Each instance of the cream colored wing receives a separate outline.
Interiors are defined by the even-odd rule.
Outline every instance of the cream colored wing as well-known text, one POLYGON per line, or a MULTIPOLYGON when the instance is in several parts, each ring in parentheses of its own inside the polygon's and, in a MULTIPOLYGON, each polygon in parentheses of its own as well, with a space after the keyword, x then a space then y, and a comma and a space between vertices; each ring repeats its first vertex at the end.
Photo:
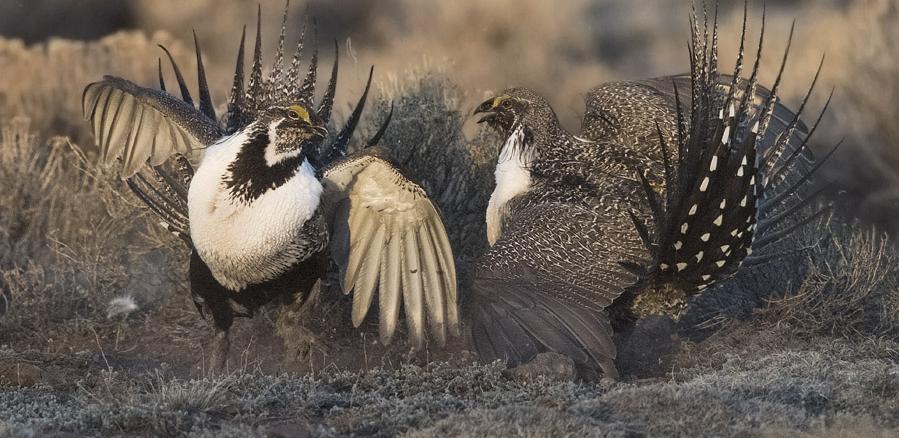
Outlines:
POLYGON ((410 338, 416 349, 424 344, 425 318, 432 336, 441 346, 445 343, 447 331, 458 337, 459 325, 456 275, 452 250, 440 214, 423 189, 400 172, 383 149, 370 148, 338 162, 324 170, 325 201, 331 218, 331 254, 340 269, 340 283, 345 294, 353 291, 352 321, 357 328, 364 319, 377 291, 380 314, 379 332, 382 343, 388 344, 395 333, 401 301, 404 309, 410 338))
POLYGON ((101 150, 101 158, 108 163, 121 158, 123 166, 121 173, 123 177, 130 177, 148 161, 152 165, 159 165, 176 152, 190 157, 193 152, 209 146, 223 135, 218 125, 191 105, 162 91, 141 87, 127 80, 106 75, 103 80, 89 84, 84 90, 82 101, 84 118, 91 122, 95 139, 101 150))

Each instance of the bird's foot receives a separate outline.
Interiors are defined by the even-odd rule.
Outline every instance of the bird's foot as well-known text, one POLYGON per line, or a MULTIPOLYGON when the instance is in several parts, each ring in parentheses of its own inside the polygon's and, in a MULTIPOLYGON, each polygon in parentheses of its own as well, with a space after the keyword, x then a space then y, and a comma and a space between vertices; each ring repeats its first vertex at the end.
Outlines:
POLYGON ((302 322, 312 320, 317 305, 320 292, 320 283, 316 283, 305 297, 301 296, 294 297, 293 301, 286 304, 281 308, 276 324, 276 331, 283 341, 285 349, 282 365, 282 369, 293 372, 301 372, 310 371, 316 367, 313 358, 327 356, 327 350, 319 336, 302 322))
POLYGON ((284 357, 282 363, 282 369, 289 371, 302 372, 309 371, 315 368, 315 356, 326 357, 327 351, 320 339, 312 331, 305 327, 297 325, 293 325, 289 327, 283 327, 278 330, 283 340, 285 349, 284 357))

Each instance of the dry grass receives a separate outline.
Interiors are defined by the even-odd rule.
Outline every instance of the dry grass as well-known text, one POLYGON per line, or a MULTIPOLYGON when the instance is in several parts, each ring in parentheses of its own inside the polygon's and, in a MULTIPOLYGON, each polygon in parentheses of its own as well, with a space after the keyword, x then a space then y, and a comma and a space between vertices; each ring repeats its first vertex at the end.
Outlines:
MULTIPOLYGON (((687 365, 673 378, 598 386, 541 380, 514 380, 498 365, 451 367, 436 362, 426 367, 408 366, 393 370, 375 369, 360 374, 330 371, 304 376, 276 376, 247 371, 220 379, 179 380, 169 377, 109 374, 84 381, 81 389, 67 396, 49 388, 17 389, 0 393, 0 433, 14 436, 69 432, 81 435, 138 434, 234 436, 264 436, 287 421, 295 431, 307 431, 313 436, 357 435, 390 436, 409 433, 413 436, 562 436, 682 435, 693 436, 778 436, 798 434, 895 433, 899 420, 896 415, 899 387, 896 364, 870 358, 846 344, 835 345, 827 338, 820 338, 773 353, 756 350, 748 355, 735 348, 718 348, 717 363, 687 365)), ((755 338, 774 338, 785 333, 753 327, 755 338)), ((746 336, 747 331, 734 330, 733 336, 746 336)))
POLYGON ((855 227, 843 226, 832 232, 829 240, 820 251, 811 254, 810 269, 795 293, 770 301, 769 311, 778 320, 790 323, 796 328, 813 332, 847 336, 872 336, 899 339, 899 258, 893 245, 885 235, 872 230, 866 231, 855 227))
POLYGON ((56 137, 42 139, 31 131, 28 119, 18 118, 3 128, 0 140, 0 183, 4 188, 0 198, 0 233, 3 237, 3 249, 0 253, 0 281, 16 309, 0 320, 0 345, 26 333, 37 340, 46 341, 54 330, 85 320, 102 320, 112 297, 128 291, 147 304, 159 306, 158 300, 183 280, 177 276, 183 270, 170 268, 168 260, 180 257, 167 250, 155 255, 157 248, 173 247, 171 239, 141 219, 146 214, 110 170, 96 166, 68 138, 56 137))

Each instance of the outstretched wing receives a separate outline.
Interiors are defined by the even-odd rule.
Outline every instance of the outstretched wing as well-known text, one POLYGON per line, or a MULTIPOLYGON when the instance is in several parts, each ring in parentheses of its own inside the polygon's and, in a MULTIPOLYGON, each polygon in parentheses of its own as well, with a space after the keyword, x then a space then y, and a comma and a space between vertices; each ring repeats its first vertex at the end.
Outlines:
POLYGON ((356 327, 364 320, 377 288, 380 313, 380 338, 383 343, 389 343, 394 334, 402 301, 412 342, 417 348, 423 346, 425 317, 432 335, 441 345, 445 342, 447 329, 455 336, 459 333, 456 274, 452 250, 438 210, 421 187, 400 172, 383 149, 373 147, 335 163, 323 172, 324 198, 327 208, 333 209, 331 229, 331 253, 340 270, 340 280, 343 293, 353 292, 352 320, 356 327))
POLYGON ((217 123, 186 102, 159 90, 141 87, 125 79, 107 75, 103 80, 89 84, 84 91, 82 101, 84 117, 91 123, 96 141, 100 147, 102 159, 109 163, 121 158, 123 166, 121 172, 123 177, 132 177, 147 161, 154 166, 159 165, 175 153, 191 156, 192 151, 204 148, 221 137, 222 133, 217 123))
POLYGON ((512 201, 512 213, 506 221, 502 237, 482 258, 471 287, 472 338, 479 355, 486 360, 500 359, 513 366, 527 361, 540 352, 551 351, 571 357, 579 365, 602 369, 607 376, 616 376, 614 360, 616 354, 609 319, 604 309, 638 280, 638 276, 623 267, 622 262, 637 262, 646 257, 627 215, 612 211, 595 210, 568 203, 550 202, 529 203, 532 195, 525 195, 512 201))

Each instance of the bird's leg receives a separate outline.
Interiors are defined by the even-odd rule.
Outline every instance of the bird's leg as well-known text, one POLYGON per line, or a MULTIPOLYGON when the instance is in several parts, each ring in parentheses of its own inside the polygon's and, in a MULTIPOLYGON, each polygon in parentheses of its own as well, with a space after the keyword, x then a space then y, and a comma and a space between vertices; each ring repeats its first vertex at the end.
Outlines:
POLYGON ((285 348, 285 353, 283 362, 284 368, 289 370, 304 371, 310 365, 308 360, 313 350, 323 348, 317 336, 305 326, 304 322, 311 320, 314 310, 317 305, 320 292, 320 282, 316 282, 310 289, 308 294, 299 294, 292 296, 293 300, 282 307, 277 320, 277 333, 282 337, 285 348))
POLYGON ((216 327, 216 332, 213 338, 211 361, 212 371, 217 374, 223 374, 226 370, 227 361, 230 349, 230 338, 229 336, 230 330, 227 328, 216 327))

